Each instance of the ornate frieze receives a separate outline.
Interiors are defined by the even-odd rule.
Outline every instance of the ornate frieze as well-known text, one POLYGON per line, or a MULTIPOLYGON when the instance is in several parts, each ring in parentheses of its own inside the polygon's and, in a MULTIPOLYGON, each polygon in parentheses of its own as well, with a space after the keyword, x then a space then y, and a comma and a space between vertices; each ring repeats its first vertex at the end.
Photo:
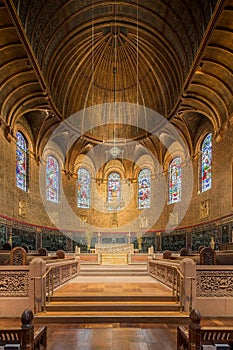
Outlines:
POLYGON ((23 271, 11 270, 13 271, 7 270, 9 271, 0 271, 0 297, 25 297, 29 295, 29 271, 23 271))
POLYGON ((97 244, 96 243, 95 248, 96 253, 110 253, 108 254, 132 253, 134 248, 133 249, 133 244, 105 244, 97 244))
POLYGON ((197 271, 197 280, 196 289, 197 297, 233 297, 233 270, 227 270, 225 271, 197 271))

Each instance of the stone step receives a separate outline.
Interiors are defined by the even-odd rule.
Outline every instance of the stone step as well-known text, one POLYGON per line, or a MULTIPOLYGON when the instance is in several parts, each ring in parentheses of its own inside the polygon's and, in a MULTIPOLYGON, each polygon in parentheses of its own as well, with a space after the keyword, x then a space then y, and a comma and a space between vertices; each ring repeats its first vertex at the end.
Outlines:
POLYGON ((159 323, 182 323, 187 322, 189 318, 189 314, 184 312, 166 311, 149 311, 145 312, 143 311, 122 313, 124 312, 109 312, 105 311, 101 312, 89 312, 85 311, 79 312, 69 312, 44 312, 36 314, 34 318, 35 322, 48 324, 49 323, 64 323, 87 324, 92 324, 99 323, 103 324, 116 323, 124 324, 126 323, 131 325, 141 323, 148 323, 152 324, 159 323))
POLYGON ((175 296, 169 295, 145 295, 147 296, 139 295, 81 295, 77 296, 76 295, 72 296, 51 296, 50 298, 50 302, 65 302, 63 303, 69 302, 67 303, 76 302, 102 302, 100 303, 109 302, 151 302, 155 303, 162 302, 166 303, 170 302, 174 302, 176 301, 175 296))
POLYGON ((148 274, 147 272, 133 271, 116 271, 112 272, 108 271, 81 271, 79 274, 79 276, 105 276, 109 275, 110 276, 147 276, 148 274))
POLYGON ((81 266, 79 275, 84 276, 101 276, 105 275, 118 276, 144 276, 148 275, 147 266, 132 266, 126 265, 128 266, 120 265, 115 266, 109 265, 101 266, 103 265, 99 266, 81 266))
POLYGON ((110 312, 123 312, 121 313, 132 312, 143 311, 145 312, 158 311, 162 312, 167 311, 179 311, 181 306, 177 303, 171 302, 167 303, 155 302, 145 302, 137 301, 139 302, 125 301, 117 301, 115 302, 87 302, 89 303, 81 302, 52 302, 46 307, 46 311, 51 312, 70 312, 81 311, 92 312, 90 311, 101 312, 105 311, 110 312))
POLYGON ((127 265, 128 263, 128 258, 127 254, 112 254, 102 253, 101 260, 102 264, 104 265, 108 264, 107 265, 111 264, 116 265, 123 264, 127 265))

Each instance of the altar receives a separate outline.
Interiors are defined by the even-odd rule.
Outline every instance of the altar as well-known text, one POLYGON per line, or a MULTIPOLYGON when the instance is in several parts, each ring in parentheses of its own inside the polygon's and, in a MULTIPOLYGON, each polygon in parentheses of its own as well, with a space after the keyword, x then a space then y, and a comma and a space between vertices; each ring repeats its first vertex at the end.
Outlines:
POLYGON ((99 253, 116 254, 123 254, 121 253, 130 254, 128 253, 132 254, 134 251, 134 245, 129 243, 127 244, 95 244, 95 253, 99 253))
POLYGON ((96 253, 101 255, 101 262, 104 266, 104 264, 110 265, 115 264, 128 264, 128 254, 132 254, 134 250, 134 245, 132 244, 96 244, 95 247, 95 251, 96 253))

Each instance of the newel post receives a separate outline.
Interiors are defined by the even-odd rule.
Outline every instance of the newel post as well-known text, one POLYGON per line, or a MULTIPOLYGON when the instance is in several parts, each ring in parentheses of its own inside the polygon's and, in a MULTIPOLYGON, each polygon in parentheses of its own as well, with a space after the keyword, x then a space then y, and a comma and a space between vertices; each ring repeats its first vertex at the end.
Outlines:
POLYGON ((23 312, 21 319, 22 339, 22 350, 33 350, 34 344, 34 332, 33 317, 33 313, 31 310, 27 309, 23 312))
POLYGON ((29 294, 30 302, 30 307, 34 310, 34 314, 43 310, 44 303, 46 302, 45 297, 45 284, 42 278, 46 271, 46 265, 45 261, 41 258, 38 257, 33 259, 30 264, 30 268, 29 272, 30 282, 29 294))
POLYGON ((200 324, 201 320, 201 315, 199 311, 195 309, 192 309, 190 313, 189 332, 190 349, 188 350, 201 350, 201 328, 200 324))
POLYGON ((196 268, 196 263, 190 258, 185 258, 181 261, 180 266, 180 270, 184 277, 183 284, 183 299, 182 301, 184 309, 187 312, 191 310, 193 305, 195 293, 195 288, 196 268))

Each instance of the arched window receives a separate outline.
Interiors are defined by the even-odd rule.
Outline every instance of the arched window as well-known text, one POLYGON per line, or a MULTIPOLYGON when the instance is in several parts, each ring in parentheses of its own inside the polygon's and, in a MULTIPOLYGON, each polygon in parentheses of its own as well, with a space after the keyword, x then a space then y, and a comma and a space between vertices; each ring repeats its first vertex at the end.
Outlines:
POLYGON ((169 166, 169 204, 175 203, 180 201, 181 199, 181 189, 182 191, 181 184, 181 158, 179 157, 175 157, 171 162, 169 166))
POLYGON ((58 203, 59 199, 59 177, 60 169, 59 164, 57 160, 54 156, 49 155, 47 158, 46 169, 46 196, 47 200, 53 202, 58 203))
POLYGON ((212 180, 212 135, 210 132, 205 138, 202 143, 201 150, 201 192, 203 192, 211 188, 212 180))
POLYGON ((78 169, 77 188, 77 204, 78 208, 82 208, 89 209, 90 207, 90 174, 88 170, 84 168, 80 168, 78 169))
POLYGON ((108 176, 108 209, 111 210, 118 210, 120 209, 121 193, 121 189, 120 176, 118 173, 114 172, 108 176))
POLYGON ((145 168, 140 171, 138 177, 138 208, 141 209, 150 208, 151 192, 151 174, 150 170, 145 168))
POLYGON ((28 189, 28 147, 27 142, 25 138, 22 133, 18 131, 16 134, 16 182, 16 186, 21 189, 25 191, 29 190, 28 189))

